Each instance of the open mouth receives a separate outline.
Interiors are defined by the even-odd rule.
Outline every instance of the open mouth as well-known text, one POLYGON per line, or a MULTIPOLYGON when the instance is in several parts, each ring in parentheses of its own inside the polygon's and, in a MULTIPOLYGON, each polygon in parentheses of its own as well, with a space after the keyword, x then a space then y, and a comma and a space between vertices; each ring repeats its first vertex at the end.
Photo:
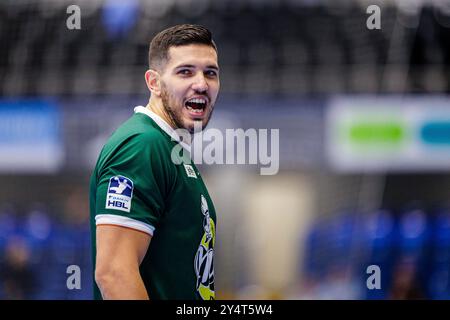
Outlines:
POLYGON ((203 115, 204 112, 207 105, 207 100, 204 98, 191 98, 185 102, 185 105, 189 112, 194 115, 199 115, 199 116, 203 115))

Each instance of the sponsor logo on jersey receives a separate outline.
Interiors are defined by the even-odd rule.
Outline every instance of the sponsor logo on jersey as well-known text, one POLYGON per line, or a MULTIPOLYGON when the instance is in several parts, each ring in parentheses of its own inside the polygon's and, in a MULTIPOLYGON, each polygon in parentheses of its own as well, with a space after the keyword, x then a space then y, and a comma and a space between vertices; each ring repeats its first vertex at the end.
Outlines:
POLYGON ((184 164, 184 168, 185 166, 186 173, 188 177, 197 178, 197 176, 194 169, 193 169, 192 165, 184 164))
POLYGON ((120 211, 130 212, 131 206, 131 202, 133 193, 134 185, 131 179, 127 178, 123 176, 115 176, 110 178, 108 187, 108 191, 106 197, 106 204, 105 208, 109 209, 122 210, 120 211))
POLYGON ((203 215, 203 227, 204 233, 196 254, 194 261, 194 267, 197 279, 196 289, 201 298, 205 300, 215 300, 214 281, 214 255, 215 233, 215 227, 213 219, 210 216, 207 202, 204 196, 201 194, 201 211, 203 215))

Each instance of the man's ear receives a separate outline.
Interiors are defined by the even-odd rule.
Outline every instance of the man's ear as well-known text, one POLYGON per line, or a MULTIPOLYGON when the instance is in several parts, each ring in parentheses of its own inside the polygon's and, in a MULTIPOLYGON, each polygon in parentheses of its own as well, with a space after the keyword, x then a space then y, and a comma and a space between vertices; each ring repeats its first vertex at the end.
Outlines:
POLYGON ((145 79, 147 86, 151 93, 160 96, 161 90, 160 79, 160 75, 156 70, 150 69, 145 72, 145 79))

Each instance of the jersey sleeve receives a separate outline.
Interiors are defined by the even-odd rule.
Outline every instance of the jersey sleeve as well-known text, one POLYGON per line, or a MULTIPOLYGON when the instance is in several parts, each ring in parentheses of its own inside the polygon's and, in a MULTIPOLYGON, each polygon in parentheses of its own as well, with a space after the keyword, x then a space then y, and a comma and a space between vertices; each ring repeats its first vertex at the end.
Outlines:
POLYGON ((164 201, 170 189, 171 181, 170 167, 165 163, 167 150, 164 149, 164 144, 158 136, 154 135, 139 134, 130 138, 119 146, 107 159, 97 173, 96 205, 95 220, 97 225, 117 225, 130 228, 147 233, 152 236, 162 217, 164 210, 164 201))

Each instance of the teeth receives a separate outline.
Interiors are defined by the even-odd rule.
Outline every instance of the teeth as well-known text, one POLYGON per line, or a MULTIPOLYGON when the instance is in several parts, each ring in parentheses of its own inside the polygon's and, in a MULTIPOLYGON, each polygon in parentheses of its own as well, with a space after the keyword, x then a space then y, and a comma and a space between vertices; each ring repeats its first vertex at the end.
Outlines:
POLYGON ((203 112, 203 110, 201 109, 194 109, 189 106, 187 106, 187 109, 190 111, 194 113, 198 113, 199 114, 203 112))
POLYGON ((190 100, 189 101, 189 102, 202 104, 206 104, 206 100, 201 98, 195 98, 190 100))

